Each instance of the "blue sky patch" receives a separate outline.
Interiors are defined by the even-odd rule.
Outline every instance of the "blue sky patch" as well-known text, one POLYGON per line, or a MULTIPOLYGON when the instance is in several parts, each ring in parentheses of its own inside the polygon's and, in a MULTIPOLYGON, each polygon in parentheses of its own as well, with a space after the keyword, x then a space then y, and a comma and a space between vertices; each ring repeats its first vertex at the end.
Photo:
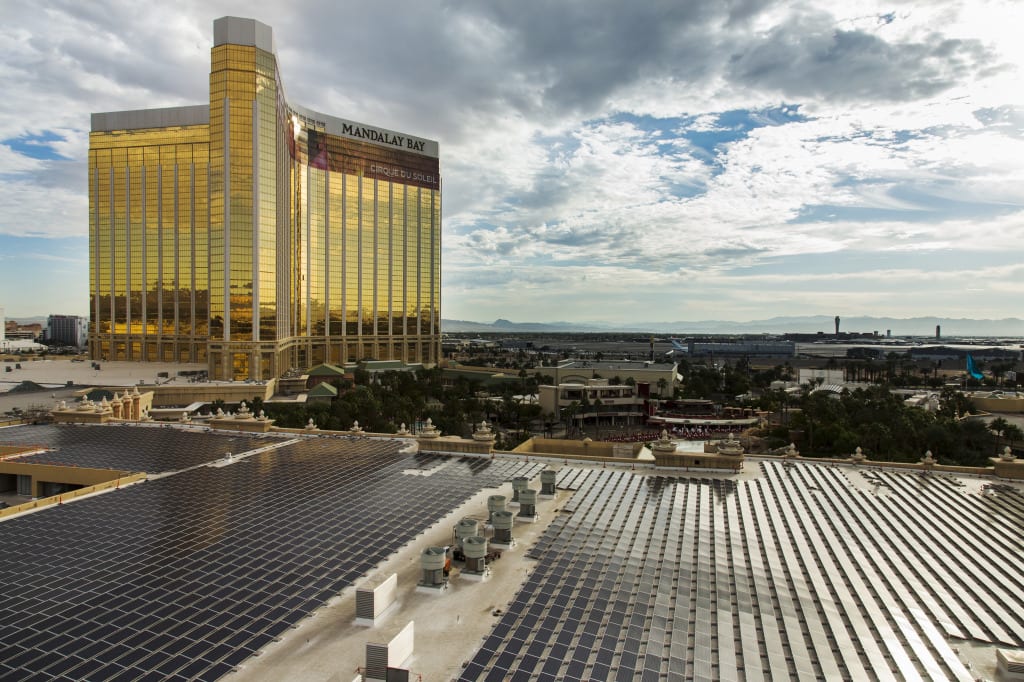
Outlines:
MULTIPOLYGON (((986 268, 1017 264, 1018 260, 1015 252, 977 252, 959 248, 955 249, 938 249, 875 251, 852 250, 825 254, 801 254, 763 258, 751 265, 731 270, 735 274, 745 276, 770 275, 845 275, 865 273, 865 277, 874 278, 877 270, 908 270, 937 271, 986 268)), ((796 278, 792 288, 807 287, 806 283, 796 278)), ((843 285, 837 280, 839 286, 843 285)))
POLYGON ((579 149, 580 145, 579 139, 575 136, 570 134, 550 135, 546 135, 536 134, 534 140, 539 144, 546 148, 548 151, 547 157, 549 162, 557 162, 565 158, 570 157, 579 149))
MULTIPOLYGON (((719 154, 724 146, 746 138, 754 129, 810 120, 808 116, 801 114, 798 105, 782 105, 777 107, 757 110, 749 109, 730 110, 709 116, 689 116, 662 118, 620 112, 607 118, 587 120, 586 125, 595 126, 605 123, 629 123, 650 136, 649 143, 657 148, 658 153, 665 157, 679 156, 681 148, 711 169, 712 178, 724 170, 719 154), (681 139, 689 144, 680 144, 681 139)), ((669 178, 668 191, 670 196, 680 199, 691 198, 706 192, 706 182, 683 178, 676 182, 669 178)))
POLYGON ((6 139, 1 142, 21 155, 40 160, 64 160, 68 158, 58 153, 53 147, 53 143, 66 141, 64 137, 50 131, 44 131, 39 134, 26 134, 18 137, 6 139))
MULTIPOLYGON (((911 186, 896 186, 886 193, 901 206, 874 207, 870 206, 844 206, 824 204, 809 204, 802 207, 798 215, 788 222, 792 224, 823 222, 858 222, 869 223, 883 221, 894 221, 910 223, 934 223, 952 219, 967 219, 982 220, 1010 214, 1021 209, 1021 205, 960 200, 946 194, 941 187, 918 188, 911 186)), ((956 191, 953 186, 947 189, 950 194, 956 191)), ((864 185, 868 183, 850 183, 864 185)))
POLYGON ((58 239, 34 237, 22 237, 0 234, 0 289, 5 295, 6 315, 10 318, 20 315, 69 314, 85 315, 88 309, 88 237, 69 237, 58 239))
POLYGON ((799 106, 785 105, 778 107, 760 110, 732 110, 720 113, 714 120, 713 128, 709 130, 694 130, 688 129, 698 120, 695 118, 681 119, 681 132, 683 137, 696 147, 706 151, 711 158, 722 145, 746 138, 753 129, 783 125, 796 122, 803 122, 810 119, 799 113, 799 106))

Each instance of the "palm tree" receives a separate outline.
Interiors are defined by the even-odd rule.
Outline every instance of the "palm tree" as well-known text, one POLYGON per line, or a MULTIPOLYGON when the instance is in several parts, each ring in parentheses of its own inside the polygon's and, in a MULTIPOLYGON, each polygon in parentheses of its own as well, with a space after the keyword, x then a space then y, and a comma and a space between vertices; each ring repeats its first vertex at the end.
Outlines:
POLYGON ((580 430, 581 434, 585 435, 585 425, 587 414, 591 405, 587 394, 587 390, 585 388, 582 393, 581 400, 579 401, 580 411, 580 430))
POLYGON ((547 438, 553 438, 553 427, 557 417, 552 413, 548 412, 543 414, 544 433, 547 438))
POLYGON ((795 378, 795 373, 793 368, 789 361, 786 361, 783 367, 783 374, 782 378, 787 381, 791 381, 795 378))
POLYGON ((1012 452, 1015 441, 1024 439, 1024 429, 1015 424, 1008 424, 1003 432, 1003 436, 1008 442, 1012 452))
POLYGON ((578 401, 572 400, 570 404, 563 409, 563 413, 566 424, 565 438, 569 438, 571 434, 576 413, 580 410, 580 405, 578 401))
POLYGON ((998 437, 1002 438, 1007 429, 1010 425, 1006 418, 998 417, 993 419, 988 423, 987 428, 995 433, 998 437))

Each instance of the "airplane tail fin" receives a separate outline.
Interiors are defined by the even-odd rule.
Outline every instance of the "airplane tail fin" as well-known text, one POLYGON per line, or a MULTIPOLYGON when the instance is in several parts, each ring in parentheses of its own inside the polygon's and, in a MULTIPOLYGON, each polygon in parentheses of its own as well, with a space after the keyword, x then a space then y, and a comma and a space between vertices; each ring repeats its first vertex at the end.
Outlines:
POLYGON ((983 374, 976 369, 972 356, 968 353, 966 356, 966 366, 968 374, 975 379, 979 380, 983 379, 983 374))

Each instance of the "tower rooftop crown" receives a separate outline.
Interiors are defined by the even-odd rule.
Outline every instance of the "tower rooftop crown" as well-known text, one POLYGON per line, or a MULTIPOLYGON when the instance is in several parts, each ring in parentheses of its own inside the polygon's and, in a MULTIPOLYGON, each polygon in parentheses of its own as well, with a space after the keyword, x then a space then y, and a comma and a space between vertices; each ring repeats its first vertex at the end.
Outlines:
POLYGON ((274 52, 272 31, 271 27, 254 19, 227 16, 214 20, 214 46, 229 44, 251 46, 270 52, 274 52))

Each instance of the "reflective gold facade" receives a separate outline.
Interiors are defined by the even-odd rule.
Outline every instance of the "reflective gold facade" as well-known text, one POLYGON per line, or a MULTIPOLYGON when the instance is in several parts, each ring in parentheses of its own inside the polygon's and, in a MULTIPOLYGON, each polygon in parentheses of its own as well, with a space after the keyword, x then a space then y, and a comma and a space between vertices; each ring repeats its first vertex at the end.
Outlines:
POLYGON ((252 20, 227 17, 216 21, 211 63, 209 105, 94 115, 89 153, 91 353, 96 360, 207 362, 212 379, 266 379, 323 362, 342 363, 369 358, 435 363, 440 353, 440 177, 436 143, 290 106, 285 99, 268 27, 252 20))

